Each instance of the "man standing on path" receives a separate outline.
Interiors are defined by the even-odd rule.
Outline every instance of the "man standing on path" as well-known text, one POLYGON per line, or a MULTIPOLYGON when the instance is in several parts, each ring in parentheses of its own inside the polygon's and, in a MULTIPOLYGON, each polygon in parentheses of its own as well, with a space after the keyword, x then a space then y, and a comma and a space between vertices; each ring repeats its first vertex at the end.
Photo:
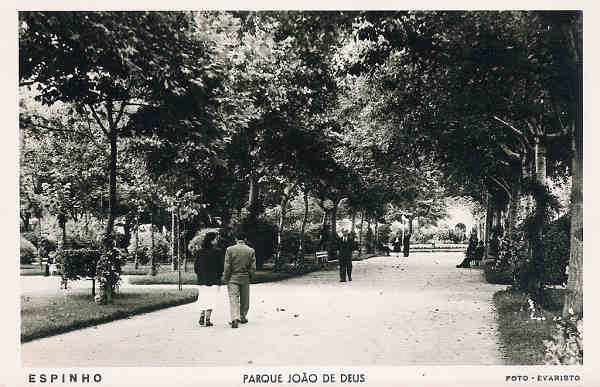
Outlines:
POLYGON ((351 235, 349 235, 348 230, 344 229, 342 232, 342 236, 340 244, 339 253, 340 282, 346 282, 346 275, 349 281, 352 281, 352 254, 354 247, 354 241, 351 235))
POLYGON ((225 257, 224 269, 222 277, 222 282, 227 284, 230 303, 231 327, 236 329, 239 323, 246 324, 248 321, 246 317, 249 309, 249 287, 250 279, 254 276, 256 269, 256 263, 255 250, 246 245, 244 232, 239 231, 235 233, 236 244, 226 248, 225 257))

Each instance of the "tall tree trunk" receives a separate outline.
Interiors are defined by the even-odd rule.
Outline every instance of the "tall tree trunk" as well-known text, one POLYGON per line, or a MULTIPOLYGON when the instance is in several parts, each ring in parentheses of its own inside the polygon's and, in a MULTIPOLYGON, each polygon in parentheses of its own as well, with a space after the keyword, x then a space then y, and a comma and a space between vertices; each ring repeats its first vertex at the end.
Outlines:
POLYGON ((181 242, 182 246, 181 247, 183 251, 183 272, 187 272, 188 251, 186 243, 186 240, 187 230, 185 221, 182 221, 183 225, 183 231, 181 234, 181 242))
POLYGON ((361 255, 364 251, 363 234, 363 229, 364 221, 365 211, 362 211, 361 214, 361 219, 359 229, 359 252, 361 255))
POLYGON ((492 235, 491 231, 493 222, 493 201, 490 193, 488 191, 486 197, 486 209, 485 228, 484 255, 484 259, 490 258, 490 246, 489 246, 491 239, 492 235))
POLYGON ((367 253, 371 254, 373 251, 374 236, 372 231, 371 228, 371 218, 370 215, 367 219, 367 233, 371 232, 371 240, 367 241, 367 253))
POLYGON ((42 216, 38 217, 38 236, 39 236, 37 249, 37 253, 38 259, 40 266, 40 271, 44 273, 44 268, 43 266, 41 253, 43 240, 42 242, 43 235, 42 237, 42 225, 41 227, 42 221, 42 216))
POLYGON ((413 231, 413 221, 415 218, 415 216, 407 216, 409 228, 408 233, 404 233, 402 244, 403 242, 403 256, 407 258, 410 254, 410 241, 413 231))
POLYGON ((351 219, 351 228, 350 232, 354 234, 355 232, 356 214, 356 211, 354 210, 352 210, 351 219))
POLYGON ((30 231, 30 215, 26 214, 20 214, 21 219, 23 222, 23 232, 27 232, 30 231))
POLYGON ((155 245, 154 224, 154 208, 152 205, 150 216, 150 231, 151 235, 150 268, 150 275, 155 277, 156 273, 156 269, 154 260, 155 250, 155 245))
POLYGON ((176 223, 176 228, 177 246, 176 244, 177 252, 177 260, 178 280, 178 289, 182 291, 181 272, 181 244, 180 221, 180 210, 178 206, 177 208, 176 223))
POLYGON ((572 160, 571 159, 572 171, 571 203, 570 251, 567 291, 564 304, 563 317, 568 318, 570 309, 578 317, 583 317, 583 190, 583 57, 583 46, 582 42, 583 28, 583 17, 580 13, 578 17, 574 22, 566 24, 562 27, 564 38, 568 45, 570 58, 573 66, 575 75, 571 84, 572 94, 572 104, 570 113, 574 119, 570 124, 572 160))
POLYGON ((176 218, 175 216, 176 243, 175 247, 176 251, 176 261, 177 269, 179 270, 181 262, 181 235, 180 224, 179 207, 177 210, 176 218))
POLYGON ((116 196, 116 182, 117 160, 117 130, 113 126, 109 133, 110 152, 109 175, 109 199, 108 218, 106 226, 105 235, 109 235, 113 233, 116 216, 116 207, 117 203, 116 196))
POLYGON ((230 230, 232 225, 232 221, 233 215, 231 211, 227 210, 221 215, 223 215, 222 222, 222 226, 229 230, 230 230))
POLYGON ((65 243, 66 245, 66 227, 67 219, 65 215, 63 214, 59 214, 57 218, 58 220, 59 227, 61 231, 59 245, 60 243, 60 247, 65 248, 66 248, 65 243))
POLYGON ((543 236, 544 218, 547 204, 544 190, 546 187, 546 151, 545 147, 540 140, 538 135, 535 145, 535 163, 536 169, 535 174, 537 187, 535 187, 534 196, 536 208, 535 213, 533 238, 532 243, 533 262, 537 275, 533 297, 534 296, 537 301, 541 301, 543 296, 543 290, 545 283, 545 255, 542 241, 543 236))
POLYGON ((300 234, 299 257, 301 259, 303 259, 304 255, 304 240, 305 230, 308 219, 309 202, 308 199, 308 191, 304 191, 303 195, 304 205, 304 210, 303 219, 301 227, 300 234))
POLYGON ((172 271, 176 270, 176 243, 175 222, 175 209, 174 207, 171 211, 171 243, 171 263, 172 271))
POLYGON ((134 251, 134 269, 137 270, 138 268, 139 260, 138 256, 139 244, 139 216, 136 212, 135 236, 136 240, 135 242, 134 251))
POLYGON ((278 222, 278 228, 277 243, 278 245, 276 257, 276 262, 279 263, 281 258, 282 235, 284 230, 287 210, 287 206, 291 195, 297 183, 289 183, 284 189, 282 197, 280 204, 280 214, 278 222))
POLYGON ((327 224, 327 220, 328 210, 324 208, 324 211, 321 223, 321 230, 319 242, 319 249, 322 250, 327 250, 327 246, 324 244, 327 242, 328 238, 328 231, 326 230, 327 224))
POLYGON ((127 215, 125 218, 125 220, 123 226, 124 231, 125 245, 128 247, 131 241, 131 221, 127 215))
POLYGON ((576 316, 583 317, 583 127, 582 118, 578 117, 576 121, 574 131, 572 143, 573 155, 571 163, 572 167, 571 205, 570 209, 571 215, 570 236, 570 253, 568 271, 567 293, 565 297, 565 301, 563 311, 563 317, 569 317, 571 309, 576 316))
POLYGON ((329 241, 329 248, 326 250, 329 252, 329 256, 333 256, 337 257, 336 253, 337 249, 337 215, 339 200, 335 199, 337 200, 333 200, 333 206, 331 210, 331 227, 329 241))
POLYGON ((507 219, 506 224, 506 235, 511 236, 516 228, 517 220, 520 209, 521 197, 521 175, 520 177, 521 168, 518 164, 512 168, 514 179, 511 185, 511 194, 510 199, 507 219))
POLYGON ((252 219, 256 219, 258 216, 258 204, 259 192, 258 179, 255 173, 251 173, 250 178, 249 190, 248 197, 248 201, 246 205, 246 209, 247 209, 252 219))

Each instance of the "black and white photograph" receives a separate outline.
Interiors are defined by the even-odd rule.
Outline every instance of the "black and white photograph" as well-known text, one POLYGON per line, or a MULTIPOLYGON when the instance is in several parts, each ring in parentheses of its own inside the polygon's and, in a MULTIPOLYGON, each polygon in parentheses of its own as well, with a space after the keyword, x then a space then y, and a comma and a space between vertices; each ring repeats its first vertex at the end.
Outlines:
MULTIPOLYGON (((10 251, 5 255, 15 305, 3 309, 14 321, 19 336, 9 324, 7 347, 16 346, 13 371, 0 385, 39 385, 245 386, 245 385, 475 386, 595 386, 600 380, 592 365, 598 361, 587 351, 584 362, 583 132, 586 138, 586 161, 592 146, 584 125, 584 27, 596 23, 579 3, 544 9, 403 9, 402 4, 376 9, 239 8, 207 9, 16 8, 8 18, 16 29, 7 45, 15 50, 9 90, 16 89, 8 129, 16 132, 10 162, 18 178, 18 219, 14 207, 5 234, 17 235, 20 253, 18 274, 16 260, 10 251)), ((595 320, 589 320, 586 348, 592 350, 595 320)), ((17 203, 16 190, 7 183, 7 202, 17 203)), ((586 262, 586 287, 595 281, 586 262)), ((586 56, 594 50, 586 40, 586 56)))

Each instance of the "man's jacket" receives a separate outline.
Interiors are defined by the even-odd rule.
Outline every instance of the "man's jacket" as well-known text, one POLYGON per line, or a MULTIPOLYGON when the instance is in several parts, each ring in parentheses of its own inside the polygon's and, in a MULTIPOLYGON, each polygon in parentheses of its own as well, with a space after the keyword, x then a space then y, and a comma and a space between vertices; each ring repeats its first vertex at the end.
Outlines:
POLYGON ((222 277, 222 282, 225 283, 248 284, 250 280, 254 275, 256 271, 256 263, 255 250, 244 243, 238 241, 236 245, 231 246, 226 249, 225 256, 224 269, 222 277))

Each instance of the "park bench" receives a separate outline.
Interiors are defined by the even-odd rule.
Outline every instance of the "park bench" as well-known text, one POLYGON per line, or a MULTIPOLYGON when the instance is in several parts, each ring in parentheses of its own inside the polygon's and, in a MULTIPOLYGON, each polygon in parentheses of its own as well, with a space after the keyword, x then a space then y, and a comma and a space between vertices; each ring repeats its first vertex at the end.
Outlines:
POLYGON ((327 266, 329 261, 328 256, 328 252, 326 251, 316 251, 315 254, 316 263, 321 265, 322 266, 327 266))
POLYGON ((304 263, 308 263, 313 264, 311 263, 316 263, 318 262, 316 256, 313 254, 307 254, 303 256, 303 261, 304 263))

